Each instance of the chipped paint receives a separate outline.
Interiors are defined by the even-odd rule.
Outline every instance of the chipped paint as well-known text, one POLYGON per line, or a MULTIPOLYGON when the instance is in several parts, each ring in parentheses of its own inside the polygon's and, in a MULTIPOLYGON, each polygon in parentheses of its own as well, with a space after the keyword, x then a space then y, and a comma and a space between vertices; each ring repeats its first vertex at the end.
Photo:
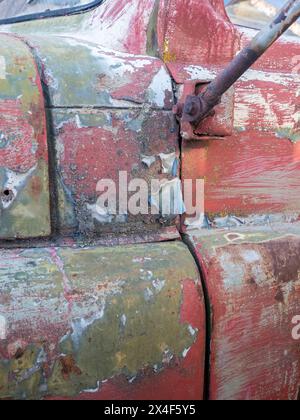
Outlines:
POLYGON ((172 86, 170 77, 168 73, 164 67, 162 67, 159 71, 154 77, 149 87, 149 92, 150 98, 155 105, 159 107, 164 108, 165 106, 166 98, 171 91, 172 93, 172 86))
MULTIPOLYGON (((61 177, 61 187, 62 204, 59 208, 59 215, 64 227, 74 229, 79 229, 83 233, 90 235, 112 232, 116 233, 121 230, 128 229, 132 232, 161 229, 161 223, 150 215, 141 215, 137 217, 129 214, 116 217, 116 209, 101 209, 97 204, 98 199, 97 184, 100 180, 107 179, 113 180, 118 191, 120 183, 119 171, 126 171, 128 175, 128 184, 133 179, 138 178, 146 180, 150 192, 151 179, 163 180, 167 176, 162 173, 159 155, 161 151, 167 155, 171 152, 179 155, 177 131, 174 127, 175 123, 171 112, 153 110, 150 106, 135 110, 91 110, 87 109, 77 110, 51 110, 49 117, 53 120, 55 132, 55 144, 61 177), (143 162, 143 158, 150 163, 155 160, 150 166, 143 162), (72 218, 65 217, 71 212, 72 218), (78 128, 78 118, 81 123, 78 128)), ((178 165, 172 175, 178 176, 178 165)))
POLYGON ((200 213, 197 218, 185 218, 184 224, 189 228, 191 229, 200 228, 205 228, 209 227, 206 222, 206 217, 204 213, 200 213))
POLYGON ((109 210, 110 209, 101 207, 98 203, 92 205, 88 204, 87 205, 87 209, 91 211, 92 215, 92 218, 96 219, 99 223, 111 223, 113 220, 114 216, 109 213, 109 210))
POLYGON ((236 228, 231 230, 231 234, 237 238, 235 242, 227 242, 223 231, 210 231, 204 236, 200 233, 193 232, 190 237, 202 267, 209 296, 213 315, 211 350, 211 358, 210 399, 217 400, 296 400, 300 383, 299 345, 291 336, 291 320, 294 314, 300 312, 299 297, 299 250, 300 232, 299 223, 295 223, 265 228, 236 228))
MULTIPOLYGON (((166 59, 168 69, 177 83, 192 80, 208 81, 232 58, 254 31, 236 29, 226 16, 223 1, 175 0, 157 3, 152 0, 106 0, 100 7, 86 14, 24 23, 3 29, 21 33, 30 45, 46 90, 51 137, 57 157, 57 165, 51 173, 57 186, 58 234, 90 233, 100 240, 102 234, 118 234, 119 241, 128 242, 131 234, 142 232, 143 240, 174 239, 175 224, 171 222, 171 234, 162 235, 161 219, 127 219, 123 231, 113 223, 99 227, 96 222, 110 216, 95 206, 97 181, 104 178, 116 179, 116 171, 123 170, 148 181, 156 177, 163 183, 154 196, 158 210, 161 196, 173 190, 177 208, 183 210, 180 181, 178 177, 179 167, 178 131, 170 112, 173 101, 171 80, 160 59, 145 56, 151 45, 151 53, 166 59), (168 156, 176 152, 176 165, 158 161, 159 154, 168 156), (162 182, 165 169, 169 179, 162 182)), ((7 329, 0 343, 0 398, 75 398, 164 399, 197 399, 202 397, 204 373, 205 314, 198 271, 190 254, 181 243, 107 249, 66 247, 54 251, 42 248, 1 250, 0 317, 5 314, 7 329)), ((290 311, 299 311, 299 232, 296 221, 299 213, 299 145, 296 138, 299 120, 299 77, 293 73, 291 55, 299 53, 299 41, 284 38, 261 59, 235 88, 235 133, 224 141, 208 138, 191 144, 184 140, 182 146, 182 179, 206 179, 206 215, 201 215, 190 232, 203 272, 213 312, 210 399, 262 399, 297 398, 299 387, 299 353, 289 334, 290 311), (196 231, 202 224, 211 229, 196 231)), ((41 150, 42 134, 32 142, 19 143, 21 160, 6 160, 16 154, 1 151, 16 140, 11 133, 12 122, 8 117, 2 125, 4 111, 19 110, 17 126, 27 127, 21 137, 32 140, 37 130, 32 121, 42 121, 31 106, 32 98, 29 94, 36 78, 35 70, 26 89, 19 90, 21 82, 5 84, 15 69, 23 69, 23 63, 9 64, 17 49, 9 41, 6 59, 5 79, 1 78, 0 157, 3 168, 0 179, 7 180, 7 169, 14 184, 36 165, 37 148, 41 151, 36 172, 26 180, 28 188, 36 191, 38 177, 45 187, 48 172, 47 149, 41 150), (2 91, 13 96, 13 102, 1 98, 2 91)), ((29 215, 30 234, 44 224, 49 201, 48 185, 39 199, 29 204, 26 189, 18 192, 16 201, 0 216, 5 226, 15 226, 24 234, 21 215, 29 215)))
POLYGON ((216 76, 217 72, 211 69, 206 68, 199 66, 194 65, 190 65, 183 68, 183 70, 186 74, 185 73, 186 79, 187 81, 196 80, 198 80, 204 82, 209 82, 213 80, 216 76))
POLYGON ((66 37, 62 38, 46 38, 33 35, 27 39, 32 47, 41 72, 41 76, 49 91, 51 106, 58 107, 91 106, 115 108, 128 108, 141 107, 147 103, 156 108, 172 109, 172 90, 171 79, 160 60, 150 57, 119 53, 102 47, 97 44, 81 40, 81 41, 66 37), (61 66, 62 61, 65 65, 61 66))
POLYGON ((12 206, 14 202, 18 197, 19 192, 25 187, 28 181, 33 174, 37 169, 37 165, 36 165, 27 172, 28 173, 23 174, 17 173, 8 169, 6 170, 5 177, 5 181, 3 186, 3 190, 9 192, 6 196, 2 194, 1 198, 2 204, 2 208, 5 210, 12 206))
POLYGON ((176 158, 177 158, 176 153, 167 154, 161 153, 159 156, 161 160, 162 163, 163 173, 167 174, 171 174, 173 173, 173 169, 176 158))
MULTIPOLYGON (((152 379, 157 383, 164 374, 178 366, 187 379, 190 391, 194 396, 193 371, 203 368, 203 359, 196 358, 192 363, 184 349, 190 348, 191 353, 204 350, 195 343, 204 338, 204 315, 200 325, 182 313, 187 292, 193 284, 195 292, 199 281, 198 274, 193 260, 185 246, 178 243, 169 244, 108 248, 81 248, 1 250, 1 264, 0 285, 4 299, 0 299, 0 311, 6 314, 7 333, 0 343, 0 398, 37 399, 48 397, 79 397, 84 393, 104 393, 103 384, 124 380, 135 388, 141 383, 145 371, 159 365, 161 371, 152 379), (144 279, 140 272, 142 262, 132 263, 134 258, 144 259, 143 270, 152 273, 154 280, 144 279), (173 268, 174 256, 180 265, 178 269, 173 268), (145 289, 149 291, 149 299, 145 299, 145 289), (135 386, 135 376, 140 379, 135 386), (184 359, 189 361, 186 369, 184 359)), ((183 389, 179 393, 185 394, 183 389)))
POLYGON ((1 35, 2 43, 0 49, 0 73, 5 77, 0 77, 0 215, 1 220, 0 229, 0 239, 27 238, 46 236, 50 234, 50 211, 48 154, 44 102, 41 84, 33 57, 25 44, 13 37, 6 35, 1 35))
POLYGON ((151 156, 141 155, 142 161, 149 169, 155 162, 156 160, 156 157, 155 156, 151 156))
POLYGON ((7 324, 5 316, 1 315, 0 316, 0 340, 5 340, 7 336, 7 324))
POLYGON ((6 60, 4 56, 0 56, 0 79, 5 80, 6 78, 6 60))

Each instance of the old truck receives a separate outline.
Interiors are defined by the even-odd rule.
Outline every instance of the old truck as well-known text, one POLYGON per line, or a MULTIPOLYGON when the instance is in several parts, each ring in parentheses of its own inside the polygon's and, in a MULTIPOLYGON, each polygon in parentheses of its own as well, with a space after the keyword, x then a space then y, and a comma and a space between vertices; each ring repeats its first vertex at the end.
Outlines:
MULTIPOLYGON (((1 0, 0 9, 0 399, 271 400, 300 400, 300 41, 297 21, 279 40, 267 39, 269 49, 261 56, 244 49, 263 26, 273 19, 280 2, 259 0, 231 1, 226 10, 223 0, 178 0, 14 1, 1 0), (157 190, 150 190, 144 210, 156 206, 157 212, 128 212, 127 203, 139 185, 148 185, 156 179, 157 190), (98 199, 110 189, 117 191, 111 206, 102 206, 98 199), (170 200, 170 212, 162 211, 161 203, 170 200), (196 214, 187 215, 187 197, 196 214), (128 198, 119 186, 129 182, 128 198)), ((269 28, 281 34, 289 9, 284 9, 269 28)), ((291 0, 287 6, 299 12, 300 0, 291 0)), ((293 16, 284 29, 297 19, 293 16)))

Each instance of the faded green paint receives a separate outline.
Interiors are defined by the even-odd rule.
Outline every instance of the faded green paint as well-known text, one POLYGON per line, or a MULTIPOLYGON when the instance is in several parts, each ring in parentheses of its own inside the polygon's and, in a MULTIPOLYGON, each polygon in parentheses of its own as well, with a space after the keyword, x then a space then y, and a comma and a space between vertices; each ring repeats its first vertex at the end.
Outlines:
POLYGON ((40 188, 41 186, 40 181, 43 180, 43 185, 48 186, 48 166, 45 161, 41 159, 38 163, 38 166, 28 181, 25 188, 20 191, 19 195, 12 205, 7 211, 3 211, 1 216, 0 237, 5 238, 11 238, 13 231, 13 236, 17 238, 36 237, 49 235, 50 231, 49 192, 48 188, 40 188), (36 187, 38 181, 40 191, 37 193, 34 191, 36 187))
POLYGON ((11 36, 1 35, 0 56, 1 73, 0 78, 0 132, 2 140, 0 147, 0 194, 3 202, 0 206, 0 239, 28 238, 50 235, 50 216, 47 144, 44 110, 44 101, 34 60, 28 47, 21 41, 11 36), (5 191, 11 191, 11 197, 5 201, 5 191))
POLYGON ((69 16, 65 16, 61 17, 45 19, 37 19, 32 21, 17 23, 19 24, 5 25, 0 26, 0 31, 7 32, 16 32, 19 34, 26 35, 34 33, 35 34, 40 34, 44 36, 55 34, 66 31, 66 18, 67 20, 68 33, 72 33, 77 34, 79 29, 83 29, 86 27, 87 23, 91 17, 92 12, 85 12, 87 13, 69 16))
POLYGON ((145 102, 157 108, 171 107, 170 97, 172 96, 171 83, 169 93, 165 87, 165 80, 160 93, 158 84, 154 87, 150 84, 163 66, 160 60, 149 56, 133 56, 128 54, 109 51, 97 44, 86 40, 79 40, 74 37, 58 36, 45 37, 34 34, 30 34, 25 37, 32 47, 43 78, 49 94, 49 105, 55 107, 62 106, 71 108, 75 106, 91 106, 116 108, 123 107, 141 107, 145 102), (156 96, 166 97, 165 103, 156 103, 156 96), (124 94, 117 95, 120 89, 124 94))
POLYGON ((101 55, 97 56, 99 48, 93 44, 82 41, 77 41, 73 39, 35 37, 31 36, 29 39, 31 44, 36 46, 36 54, 37 62, 43 65, 43 60, 49 70, 48 81, 49 92, 51 99, 51 105, 58 106, 88 106, 92 105, 103 106, 111 106, 111 100, 110 96, 107 92, 99 90, 99 75, 107 72, 106 64, 101 55), (104 66, 100 66, 103 62, 104 66))
POLYGON ((106 379, 125 374, 129 381, 145 369, 160 370, 169 365, 171 359, 183 359, 184 353, 196 340, 198 334, 192 335, 188 324, 181 322, 181 307, 183 299, 182 281, 189 279, 197 283, 199 279, 195 264, 186 247, 179 243, 169 243, 111 248, 87 248, 35 249, 14 251, 2 250, 1 256, 0 287, 6 299, 0 299, 0 315, 5 315, 7 322, 7 339, 0 341, 0 354, 6 354, 8 348, 14 348, 14 353, 0 361, 0 398, 41 398, 48 395, 74 396, 87 389, 95 389, 106 379), (15 345, 22 339, 24 347, 15 345))
POLYGON ((28 112, 33 103, 38 104, 39 102, 39 92, 36 83, 36 79, 37 75, 33 60, 27 47, 19 40, 10 36, 1 35, 0 55, 5 65, 5 78, 0 78, 0 100, 9 99, 20 99, 24 113, 24 116, 30 119, 28 112))
MULTIPOLYGON (((51 116, 54 120, 54 124, 57 130, 59 130, 59 128, 63 129, 64 125, 73 122, 80 128, 95 128, 108 127, 112 129, 111 124, 111 119, 112 117, 110 112, 98 111, 93 110, 81 109, 76 111, 73 109, 65 109, 63 110, 58 109, 54 110, 51 110, 51 116)), ((127 111, 128 113, 131 111, 127 111)), ((50 112, 49 117, 50 119, 50 112)))
POLYGON ((159 9, 160 0, 155 0, 155 4, 152 11, 149 22, 147 33, 147 41, 146 50, 148 55, 156 57, 160 57, 160 53, 158 45, 157 32, 157 24, 159 9))

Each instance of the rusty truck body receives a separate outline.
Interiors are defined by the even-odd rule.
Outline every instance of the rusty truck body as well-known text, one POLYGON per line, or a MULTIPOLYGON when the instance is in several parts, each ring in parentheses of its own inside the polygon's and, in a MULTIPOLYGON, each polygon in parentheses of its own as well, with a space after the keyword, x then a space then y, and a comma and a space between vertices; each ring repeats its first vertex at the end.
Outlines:
POLYGON ((46 11, 36 2, 25 2, 13 15, 4 0, 0 6, 0 399, 271 400, 296 400, 300 398, 300 187, 300 30, 297 22, 241 75, 203 112, 203 99, 211 83, 260 30, 257 13, 262 10, 266 23, 272 20, 277 7, 262 0, 232 1, 226 10, 223 0, 136 0, 70 1, 46 11), (123 204, 133 196, 133 188, 124 199, 118 187, 125 177, 129 184, 137 179, 149 185, 156 178, 158 191, 150 191, 146 207, 156 204, 157 214, 131 214, 123 204), (117 186, 116 206, 123 209, 118 214, 99 204, 98 197, 104 190, 101 179, 117 186), (198 186, 203 193, 203 210, 193 218, 186 216, 185 196, 194 201, 198 186), (172 190, 173 207, 169 214, 160 211, 160 203, 172 190), (180 186, 191 180, 192 190, 180 186))

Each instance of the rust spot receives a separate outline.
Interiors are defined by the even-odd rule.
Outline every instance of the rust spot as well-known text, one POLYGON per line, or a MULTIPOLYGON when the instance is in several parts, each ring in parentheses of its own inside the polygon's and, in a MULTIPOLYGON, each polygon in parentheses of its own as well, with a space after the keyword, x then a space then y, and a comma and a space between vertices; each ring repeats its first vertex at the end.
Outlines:
POLYGON ((107 75, 104 73, 100 73, 97 77, 98 81, 98 85, 97 86, 98 90, 103 90, 101 89, 106 88, 107 84, 107 75))
POLYGON ((66 355, 68 356, 63 356, 60 358, 60 362, 62 367, 61 372, 64 379, 65 380, 69 380, 71 374, 74 374, 78 376, 82 374, 82 373, 78 366, 76 366, 76 363, 72 355, 66 355))
POLYGON ((277 278, 280 283, 285 283, 298 280, 299 273, 300 249, 298 240, 294 240, 291 238, 278 241, 271 241, 265 244, 272 258, 271 257, 270 261, 272 265, 273 271, 277 278))
POLYGON ((254 277, 251 277, 247 280, 248 284, 249 284, 253 286, 258 287, 257 283, 256 282, 254 277))
POLYGON ((24 350, 20 348, 18 348, 14 356, 15 359, 17 360, 23 357, 24 353, 24 350))
POLYGON ((284 295, 281 289, 278 289, 278 290, 275 296, 275 300, 280 303, 284 303, 284 295))

